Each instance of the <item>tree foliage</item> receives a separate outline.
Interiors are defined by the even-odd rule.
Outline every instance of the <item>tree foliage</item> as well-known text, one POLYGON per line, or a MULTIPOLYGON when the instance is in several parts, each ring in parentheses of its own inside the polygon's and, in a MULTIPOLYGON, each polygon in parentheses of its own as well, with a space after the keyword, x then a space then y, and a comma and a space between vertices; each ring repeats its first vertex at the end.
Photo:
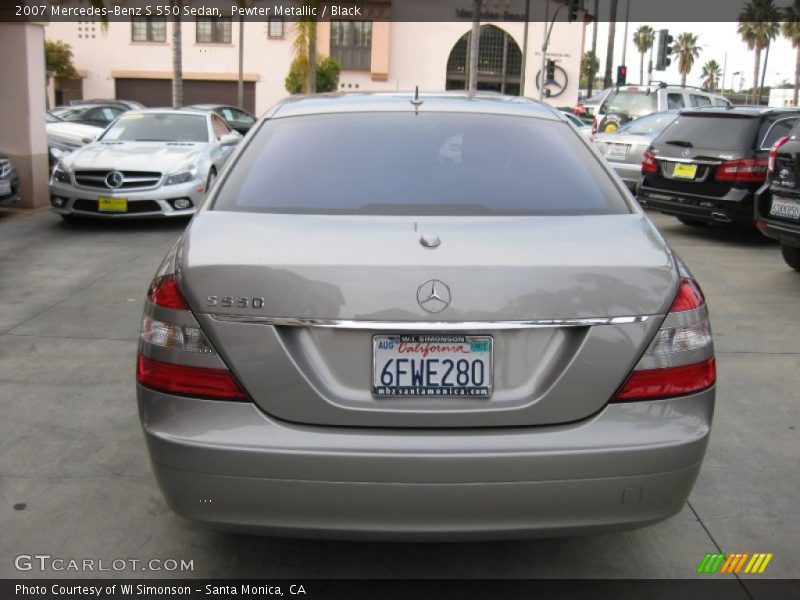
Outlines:
POLYGON ((57 40, 45 40, 45 50, 46 70, 49 75, 57 79, 74 79, 79 76, 72 62, 73 54, 70 44, 57 40))
MULTIPOLYGON (((339 77, 341 68, 337 60, 331 57, 320 57, 317 62, 316 75, 316 91, 320 93, 337 91, 339 83, 339 77)), ((290 70, 285 80, 285 88, 291 94, 295 94, 302 93, 305 88, 305 74, 304 61, 301 56, 294 59, 291 65, 290 70)))

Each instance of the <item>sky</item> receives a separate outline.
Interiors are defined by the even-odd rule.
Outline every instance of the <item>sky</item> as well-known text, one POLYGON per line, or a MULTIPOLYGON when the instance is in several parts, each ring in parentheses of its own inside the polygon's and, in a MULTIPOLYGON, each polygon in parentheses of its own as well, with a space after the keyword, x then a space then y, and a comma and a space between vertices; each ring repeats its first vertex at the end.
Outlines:
MULTIPOLYGON (((714 59, 723 67, 727 55, 725 86, 739 90, 741 75, 732 75, 740 71, 744 77, 742 87, 746 89, 752 86, 755 53, 749 50, 737 32, 738 24, 734 22, 712 23, 707 22, 645 23, 631 21, 628 26, 628 40, 626 56, 629 83, 638 83, 639 77, 640 55, 633 41, 634 32, 641 25, 650 25, 654 30, 667 29, 676 40, 679 33, 688 32, 698 35, 701 52, 687 79, 687 85, 701 86, 702 82, 702 67, 709 60, 714 59)), ((793 84, 797 52, 788 40, 780 36, 771 44, 765 81, 765 85, 777 85, 786 80, 793 84)), ((604 73, 609 24, 601 21, 598 25, 597 54, 601 64, 600 75, 604 73)), ((622 64, 625 22, 618 22, 616 26, 614 70, 612 77, 616 76, 615 67, 622 64)), ((676 57, 672 57, 672 64, 666 72, 654 71, 653 79, 679 84, 680 80, 676 57)), ((585 48, 590 51, 594 25, 586 28, 585 48)), ((620 2, 619 16, 624 19, 624 2, 620 2)), ((647 68, 648 54, 645 58, 645 79, 647 68)), ((653 49, 653 59, 655 63, 656 48, 653 49)))

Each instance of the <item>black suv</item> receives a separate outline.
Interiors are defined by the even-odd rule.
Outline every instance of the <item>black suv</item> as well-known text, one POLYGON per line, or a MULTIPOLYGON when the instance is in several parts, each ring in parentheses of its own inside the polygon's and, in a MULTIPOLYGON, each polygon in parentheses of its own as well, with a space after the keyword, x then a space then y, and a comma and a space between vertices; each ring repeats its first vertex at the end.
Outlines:
POLYGON ((676 217, 687 225, 699 225, 709 223, 736 223, 753 225, 754 194, 766 179, 770 147, 780 138, 788 134, 800 117, 798 109, 775 109, 752 107, 698 109, 683 111, 653 142, 644 155, 642 171, 636 190, 639 203, 676 217))
POLYGON ((770 153, 767 183, 758 190, 755 201, 755 218, 757 227, 765 236, 778 240, 781 244, 783 259, 791 267, 800 272, 800 120, 787 137, 782 137, 774 144, 770 153))

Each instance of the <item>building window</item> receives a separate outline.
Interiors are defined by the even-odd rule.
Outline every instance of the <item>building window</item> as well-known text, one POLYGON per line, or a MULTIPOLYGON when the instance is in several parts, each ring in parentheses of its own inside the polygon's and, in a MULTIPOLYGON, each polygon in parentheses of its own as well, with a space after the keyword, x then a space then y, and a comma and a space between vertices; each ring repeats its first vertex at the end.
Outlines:
POLYGON ((372 23, 360 21, 331 21, 331 55, 340 63, 342 70, 370 70, 371 64, 372 23))
POLYGON ((198 19, 196 26, 196 43, 210 43, 231 44, 231 19, 220 18, 212 20, 204 20, 198 19))
MULTIPOLYGON (((481 90, 494 91, 510 95, 519 95, 520 91, 521 60, 522 54, 518 45, 508 33, 494 25, 481 25, 480 30, 479 55, 478 61, 477 88, 481 90)), ((448 60, 446 70, 446 90, 466 89, 468 77, 468 60, 471 32, 466 32, 452 48, 448 60)))
POLYGON ((166 42, 166 17, 145 17, 143 18, 133 18, 131 22, 132 42, 166 42))
POLYGON ((284 22, 282 18, 270 18, 268 22, 268 37, 272 39, 280 39, 284 38, 284 22))

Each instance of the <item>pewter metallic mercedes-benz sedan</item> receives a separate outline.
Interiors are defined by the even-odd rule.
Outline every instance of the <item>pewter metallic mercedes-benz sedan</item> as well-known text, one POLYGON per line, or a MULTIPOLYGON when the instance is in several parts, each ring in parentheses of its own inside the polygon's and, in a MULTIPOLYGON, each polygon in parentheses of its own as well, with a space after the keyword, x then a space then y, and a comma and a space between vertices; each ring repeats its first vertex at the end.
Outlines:
POLYGON ((233 148, 243 137, 233 130, 218 115, 201 111, 162 109, 147 109, 124 113, 106 129, 100 131, 99 139, 59 157, 50 181, 50 197, 52 210, 66 219, 78 217, 132 218, 190 217, 200 204, 227 160, 233 148))
POLYGON ((602 159, 554 109, 526 99, 492 96, 362 94, 291 98, 275 106, 255 126, 226 167, 211 194, 157 272, 148 292, 137 361, 138 408, 155 474, 169 506, 182 517, 216 528, 267 535, 424 540, 552 536, 643 526, 680 512, 699 472, 709 436, 715 395, 715 362, 707 308, 698 284, 602 159))

